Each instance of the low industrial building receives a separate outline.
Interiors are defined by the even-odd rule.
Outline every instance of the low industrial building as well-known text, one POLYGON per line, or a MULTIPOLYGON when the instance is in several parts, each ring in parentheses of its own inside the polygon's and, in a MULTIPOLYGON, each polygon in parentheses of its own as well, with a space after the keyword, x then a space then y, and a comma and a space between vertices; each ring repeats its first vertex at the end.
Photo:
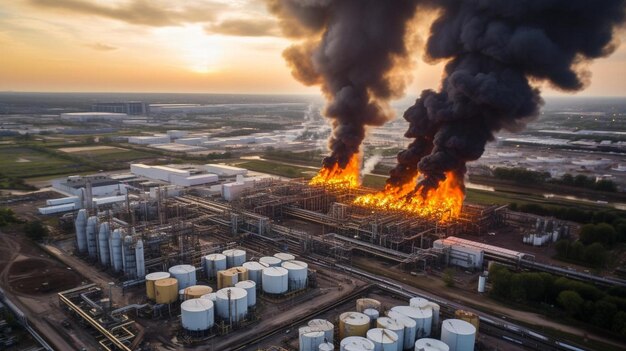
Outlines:
POLYGON ((63 120, 73 122, 121 122, 129 116, 123 113, 99 112, 76 112, 74 113, 62 113, 59 117, 63 120))

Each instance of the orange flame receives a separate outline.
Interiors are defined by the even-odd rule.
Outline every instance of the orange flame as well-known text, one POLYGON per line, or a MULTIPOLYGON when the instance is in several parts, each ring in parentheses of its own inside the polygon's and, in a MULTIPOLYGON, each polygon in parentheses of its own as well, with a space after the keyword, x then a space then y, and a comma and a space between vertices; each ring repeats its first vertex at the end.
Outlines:
POLYGON ((399 187, 395 187, 388 184, 384 190, 377 193, 364 195, 357 197, 354 201, 355 204, 365 207, 401 211, 412 213, 422 217, 431 217, 435 218, 441 222, 446 222, 459 216, 461 211, 464 198, 464 194, 459 182, 453 173, 448 172, 444 181, 440 182, 437 188, 428 191, 425 197, 420 196, 421 188, 415 192, 415 185, 419 176, 417 176, 411 181, 399 187))
POLYGON ((347 164, 345 168, 341 168, 338 164, 334 164, 331 168, 323 167, 314 178, 313 177, 309 183, 311 185, 330 185, 351 188, 356 188, 360 186, 360 180, 359 173, 360 167, 359 156, 358 154, 354 154, 347 164))

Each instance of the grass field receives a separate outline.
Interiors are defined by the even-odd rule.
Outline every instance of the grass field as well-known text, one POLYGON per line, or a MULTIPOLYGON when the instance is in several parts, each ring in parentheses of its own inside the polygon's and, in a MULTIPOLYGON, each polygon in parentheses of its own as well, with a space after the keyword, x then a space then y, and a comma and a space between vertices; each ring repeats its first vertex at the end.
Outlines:
POLYGON ((237 164, 239 166, 253 171, 291 178, 311 178, 316 172, 310 168, 300 166, 280 164, 280 163, 262 160, 251 160, 237 164))
POLYGON ((125 162, 157 157, 156 155, 147 152, 136 150, 132 150, 116 147, 112 147, 107 149, 100 149, 86 150, 71 152, 72 155, 84 157, 96 162, 106 163, 113 162, 125 162))
POLYGON ((34 177, 58 174, 65 174, 89 170, 89 167, 68 159, 57 157, 41 151, 32 149, 25 147, 17 147, 11 146, 9 147, 0 147, 0 173, 6 176, 13 177, 27 178, 34 177))

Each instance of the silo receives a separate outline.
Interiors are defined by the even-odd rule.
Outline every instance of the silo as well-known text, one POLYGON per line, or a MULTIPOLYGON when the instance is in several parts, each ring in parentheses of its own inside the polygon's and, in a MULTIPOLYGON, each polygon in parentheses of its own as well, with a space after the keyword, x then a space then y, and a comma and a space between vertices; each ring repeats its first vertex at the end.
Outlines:
POLYGON ((397 334, 393 331, 381 328, 374 328, 367 331, 367 338, 373 342, 375 346, 375 351, 394 351, 398 350, 398 346, 401 342, 397 334))
POLYGON ((461 320, 465 321, 473 325, 478 332, 479 329, 479 316, 476 314, 472 312, 461 310, 456 310, 455 313, 455 318, 461 320))
POLYGON ((380 313, 381 309, 381 303, 377 300, 369 298, 361 298, 356 300, 356 311, 358 312, 362 312, 366 309, 370 308, 378 310, 380 313))
POLYGON ((397 351, 401 351, 406 348, 405 344, 409 344, 409 348, 413 343, 414 339, 406 343, 404 336, 404 332, 405 328, 404 324, 389 317, 379 317, 376 324, 378 328, 381 328, 393 331, 398 336, 397 351))
POLYGON ((334 344, 329 342, 325 342, 325 343, 320 344, 318 348, 318 351, 334 351, 334 344))
POLYGON ((98 243, 97 239, 98 227, 98 218, 95 216, 90 216, 87 221, 86 231, 87 243, 87 249, 89 257, 93 258, 97 258, 98 243))
POLYGON ((282 262, 280 259, 272 256, 264 256, 259 259, 259 262, 264 265, 268 267, 280 267, 280 266, 282 262))
POLYGON ((291 261, 296 259, 297 258, 293 255, 288 253, 277 253, 273 256, 284 262, 285 261, 291 261))
POLYGON ((135 249, 133 246, 133 238, 131 235, 127 235, 124 239, 123 244, 123 266, 124 274, 129 277, 133 278, 137 276, 136 264, 137 262, 135 254, 135 249))
POLYGON ((372 328, 373 327, 376 325, 376 321, 379 317, 379 311, 375 309, 369 308, 362 312, 370 318, 370 323, 372 328))
POLYGON ((100 263, 104 266, 108 266, 110 263, 109 239, 110 234, 109 223, 105 222, 100 225, 98 236, 99 249, 99 253, 100 263))
POLYGON ((214 305, 212 301, 205 299, 199 299, 195 298, 193 299, 188 299, 181 304, 181 322, 183 329, 190 331, 205 331, 211 328, 214 324, 214 305))
POLYGON ((412 307, 417 308, 424 308, 429 305, 429 300, 419 297, 414 297, 410 299, 410 301, 409 305, 412 307))
POLYGON ((234 287, 232 288, 225 288, 217 291, 216 298, 216 309, 217 315, 228 323, 235 323, 243 320, 247 313, 247 292, 243 289, 234 287))
POLYGON ((369 317, 362 313, 358 312, 345 312, 340 315, 339 320, 339 334, 340 340, 350 336, 360 336, 365 337, 370 325, 370 321, 369 317))
POLYGON ((449 346, 449 351, 473 351, 474 347, 476 332, 476 328, 468 322, 456 319, 449 319, 442 321, 441 340, 442 341, 449 346))
POLYGON ((144 250, 143 243, 142 239, 140 239, 136 242, 135 247, 136 269, 136 274, 137 278, 142 279, 145 277, 145 267, 144 250))
POLYGON ((285 294, 288 290, 288 271, 281 267, 269 267, 262 270, 262 286, 263 292, 270 294, 285 294))
POLYGON ((235 285, 238 281, 238 272, 232 269, 228 269, 226 270, 218 271, 217 276, 217 287, 218 289, 222 289, 228 287, 234 287, 235 285))
POLYGON ((228 249, 230 250, 225 250, 221 253, 226 257, 227 264, 227 268, 235 267, 240 266, 246 261, 246 251, 238 249, 228 249))
POLYGON ((253 281, 259 286, 261 285, 262 275, 262 270, 267 267, 265 266, 260 263, 255 261, 250 261, 252 262, 246 262, 241 266, 248 270, 248 275, 249 279, 253 281))
POLYGON ((176 278, 165 278, 155 281, 155 302, 158 304, 170 304, 178 300, 178 284, 176 278))
POLYGON ((424 309, 420 309, 408 306, 394 306, 392 310, 400 313, 412 319, 416 322, 417 328, 417 337, 420 338, 425 337, 430 335, 432 327, 432 310, 429 308, 424 309))
POLYGON ((448 351, 451 349, 445 343, 439 340, 430 338, 423 338, 416 341, 415 344, 414 351, 448 351))
POLYGON ((155 272, 149 274, 145 276, 146 288, 146 294, 149 300, 155 300, 156 295, 155 288, 155 282, 162 279, 169 278, 170 278, 171 275, 167 272, 155 272))
POLYGON ((315 330, 307 326, 299 328, 299 351, 318 351, 320 344, 324 343, 325 339, 325 334, 321 331, 315 330))
POLYGON ((201 299, 208 299, 214 302, 218 301, 217 300, 217 293, 213 292, 201 296, 201 299))
POLYGON ((288 289, 291 291, 296 290, 300 290, 306 288, 307 282, 308 266, 305 262, 299 261, 290 261, 282 262, 281 266, 288 270, 288 289))
POLYGON ((440 305, 431 301, 430 303, 429 301, 429 305, 432 311, 432 324, 431 335, 435 334, 436 335, 440 335, 438 334, 439 330, 440 310, 440 305))
POLYGON ((326 341, 332 343, 334 338, 334 325, 330 322, 328 320, 322 319, 314 319, 310 321, 306 324, 310 327, 324 332, 326 341))
POLYGON ((416 339, 417 331, 417 326, 416 322, 412 319, 398 312, 392 311, 387 311, 387 316, 392 319, 399 323, 401 323, 404 327, 404 349, 411 348, 413 344, 416 339))
POLYGON ((239 266, 231 268, 231 270, 236 272, 238 276, 238 281, 240 281, 249 280, 248 271, 245 267, 239 266))
POLYGON ((190 265, 175 265, 177 266, 170 267, 168 271, 172 276, 178 280, 179 289, 183 289, 189 286, 196 284, 196 270, 194 266, 190 265))
POLYGON ((207 278, 212 279, 217 278, 217 272, 221 270, 226 270, 227 268, 226 256, 222 254, 217 253, 213 254, 210 254, 203 257, 205 274, 206 272, 207 278))
POLYGON ((194 285, 188 287, 184 289, 184 299, 185 301, 191 299, 197 299, 204 295, 208 294, 212 292, 212 288, 208 286, 204 285, 194 285))
POLYGON ((246 280, 244 281, 236 282, 235 287, 244 289, 247 293, 247 302, 248 308, 255 306, 256 306, 256 284, 254 281, 250 280, 246 280))
POLYGON ((484 293, 485 291, 486 282, 487 276, 483 274, 482 273, 479 277, 478 284, 478 289, 477 289, 479 293, 484 293))
POLYGON ((118 272, 123 269, 123 264, 122 241, 122 233, 120 229, 115 229, 112 234, 110 238, 111 248, 111 258, 112 264, 114 271, 118 272))
POLYGON ((79 253, 83 254, 87 252, 87 238, 86 234, 87 220, 87 212, 84 208, 78 211, 77 216, 75 220, 75 225, 77 248, 79 253))
POLYGON ((340 351, 375 351, 375 346, 373 342, 365 337, 354 336, 352 337, 348 337, 341 340, 340 345, 340 351))

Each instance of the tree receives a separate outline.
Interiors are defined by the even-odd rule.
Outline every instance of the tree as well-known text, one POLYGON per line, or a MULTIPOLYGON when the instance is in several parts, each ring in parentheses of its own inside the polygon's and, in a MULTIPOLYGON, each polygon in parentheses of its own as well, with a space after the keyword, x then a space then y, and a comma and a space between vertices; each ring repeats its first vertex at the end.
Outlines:
POLYGON ((595 325, 604 328, 610 328, 613 320, 614 315, 618 312, 616 305, 610 302, 605 299, 598 301, 594 304, 594 308, 595 312, 591 318, 591 322, 595 325))
POLYGON ((558 296, 557 303, 564 308, 568 315, 573 316, 579 313, 584 302, 584 301, 578 293, 570 290, 566 290, 561 292, 558 296))
POLYGON ((570 249, 570 241, 566 239, 563 239, 556 242, 555 247, 558 256, 562 258, 567 258, 569 257, 570 249))
POLYGON ((580 241, 576 241, 571 245, 569 258, 576 260, 583 260, 584 258, 585 247, 584 246, 580 241))
POLYGON ((42 221, 29 221, 24 226, 24 231, 27 237, 35 241, 39 241, 48 235, 48 231, 47 227, 43 225, 42 221))
POLYGON ((561 181, 564 185, 568 185, 570 186, 574 184, 574 178, 571 174, 567 173, 561 177, 561 181))
POLYGON ((448 287, 454 287, 455 284, 454 279, 454 269, 450 268, 447 268, 444 272, 443 276, 442 278, 447 288, 448 287))
POLYGON ((605 248, 599 243, 595 243, 585 248, 584 256, 584 260, 595 267, 599 267, 603 266, 606 261, 607 257, 607 253, 605 248))

